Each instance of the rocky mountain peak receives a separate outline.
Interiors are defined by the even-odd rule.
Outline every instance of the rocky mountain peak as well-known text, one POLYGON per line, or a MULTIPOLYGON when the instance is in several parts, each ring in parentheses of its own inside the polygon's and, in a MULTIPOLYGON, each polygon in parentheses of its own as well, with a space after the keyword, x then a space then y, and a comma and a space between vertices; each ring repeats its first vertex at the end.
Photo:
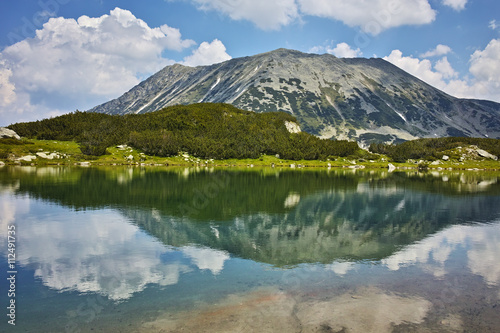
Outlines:
POLYGON ((279 49, 253 56, 233 59, 209 66, 187 67, 178 64, 166 67, 119 98, 96 107, 90 111, 114 114, 141 113, 154 111, 170 105, 206 102, 229 103, 242 109, 258 112, 283 111, 293 114, 298 119, 303 130, 322 137, 340 139, 355 139, 362 142, 408 140, 422 137, 467 136, 500 138, 500 104, 486 101, 457 99, 429 85, 382 59, 351 58, 347 59, 328 55, 308 54, 293 50, 279 49))

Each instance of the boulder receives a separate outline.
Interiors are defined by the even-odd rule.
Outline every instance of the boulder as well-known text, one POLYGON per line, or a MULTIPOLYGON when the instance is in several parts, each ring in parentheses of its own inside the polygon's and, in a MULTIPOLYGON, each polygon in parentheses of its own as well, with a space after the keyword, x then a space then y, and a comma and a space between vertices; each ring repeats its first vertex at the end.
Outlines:
POLYGON ((58 154, 56 153, 49 153, 41 152, 37 152, 36 154, 37 156, 42 158, 51 160, 55 158, 58 159, 60 158, 58 154))
POLYGON ((14 131, 7 128, 0 127, 0 138, 14 138, 20 140, 20 136, 14 131))
POLYGON ((476 151, 478 155, 482 157, 491 159, 496 160, 498 160, 498 157, 486 151, 481 149, 477 149, 476 151))
POLYGON ((28 155, 21 157, 16 160, 21 161, 31 162, 31 161, 36 159, 37 157, 33 155, 28 155))

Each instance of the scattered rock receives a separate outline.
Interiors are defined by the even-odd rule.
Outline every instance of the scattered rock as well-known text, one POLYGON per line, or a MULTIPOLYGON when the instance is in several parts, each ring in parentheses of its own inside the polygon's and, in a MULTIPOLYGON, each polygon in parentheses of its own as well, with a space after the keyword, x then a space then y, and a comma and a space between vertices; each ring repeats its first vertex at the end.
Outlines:
POLYGON ((389 172, 392 172, 396 170, 396 168, 393 164, 389 163, 388 166, 389 172))
POLYGON ((14 131, 7 128, 0 127, 0 138, 14 138, 20 140, 20 136, 14 131))
POLYGON ((442 160, 447 161, 451 158, 450 157, 446 155, 443 155, 442 160))
POLYGON ((476 151, 478 155, 482 157, 491 159, 496 160, 498 160, 498 157, 494 155, 493 155, 486 151, 481 149, 477 149, 476 151))
POLYGON ((21 157, 16 160, 21 161, 31 162, 31 161, 36 159, 37 157, 33 155, 28 155, 21 157))
POLYGON ((134 156, 132 155, 128 155, 130 156, 126 157, 127 160, 132 161, 134 160, 134 156))
POLYGON ((0 161, 0 167, 6 166, 4 165, 6 164, 2 161, 0 161))
POLYGON ((55 158, 55 159, 59 159, 60 158, 59 154, 55 153, 50 153, 50 154, 46 152, 40 152, 36 153, 37 156, 42 158, 51 160, 55 158))

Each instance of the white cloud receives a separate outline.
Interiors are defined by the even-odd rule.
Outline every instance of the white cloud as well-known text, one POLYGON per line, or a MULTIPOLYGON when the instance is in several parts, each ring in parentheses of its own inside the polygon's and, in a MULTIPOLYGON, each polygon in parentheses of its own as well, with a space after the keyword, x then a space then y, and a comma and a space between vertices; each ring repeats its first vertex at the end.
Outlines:
POLYGON ((431 7, 427 0, 402 0, 398 1, 394 0, 353 0, 349 1, 339 0, 296 0, 299 2, 301 11, 304 14, 329 18, 341 21, 350 27, 359 26, 363 31, 372 35, 377 35, 381 32, 387 29, 404 25, 415 25, 428 24, 435 20, 436 12, 431 7))
POLYGON ((307 51, 310 53, 328 53, 340 58, 350 58, 361 57, 363 54, 359 48, 355 49, 351 48, 351 46, 344 42, 338 43, 334 48, 333 45, 327 46, 314 46, 307 51))
POLYGON ((489 23, 489 28, 493 30, 495 30, 500 27, 497 23, 495 19, 493 21, 492 19, 489 23))
POLYGON ((470 69, 470 73, 474 75, 476 84, 480 85, 478 93, 485 95, 486 98, 496 98, 496 100, 500 101, 500 39, 493 39, 483 51, 475 51, 471 57, 470 62, 471 64, 470 69))
POLYGON ((458 76, 458 73, 453 69, 451 65, 448 61, 447 57, 443 57, 442 59, 438 60, 434 66, 435 69, 438 73, 442 74, 444 79, 448 79, 453 78, 458 76))
POLYGON ((318 16, 341 21, 351 27, 360 27, 364 32, 375 35, 387 29, 404 25, 418 25, 431 23, 436 18, 436 11, 432 9, 428 0, 352 0, 348 1, 342 0, 277 0, 273 1, 263 0, 189 0, 201 10, 214 10, 224 14, 235 20, 246 20, 252 22, 259 28, 265 30, 277 30, 296 21, 300 21, 302 15, 318 16))
POLYGON ((464 10, 466 5, 468 1, 469 0, 443 0, 443 3, 444 5, 452 7, 454 10, 459 11, 464 10))
POLYGON ((440 73, 433 70, 431 61, 427 59, 420 60, 420 59, 409 56, 404 56, 400 50, 393 50, 390 55, 383 58, 386 60, 399 67, 409 73, 428 83, 429 84, 441 89, 443 89, 445 84, 443 80, 443 75, 440 73))
POLYGON ((451 52, 452 50, 449 46, 440 44, 438 45, 437 45, 435 49, 429 51, 421 55, 421 57, 426 58, 445 55, 451 52))
POLYGON ((358 48, 355 50, 350 47, 347 43, 338 43, 335 48, 331 49, 328 49, 327 52, 332 54, 336 56, 336 57, 345 58, 351 58, 360 57, 362 54, 361 50, 358 48))
POLYGON ((10 81, 12 75, 12 71, 9 69, 0 67, 0 107, 4 107, 12 103, 16 100, 15 87, 10 81))
POLYGON ((276 0, 272 1, 266 0, 190 0, 199 6, 197 7, 202 10, 215 10, 223 13, 234 20, 246 20, 251 22, 261 29, 266 30, 276 30, 289 24, 299 18, 298 7, 295 0, 276 0))
POLYGON ((484 50, 475 51, 470 58, 469 77, 458 79, 458 73, 454 70, 446 57, 441 58, 433 64, 429 59, 420 59, 409 56, 403 56, 402 52, 398 50, 393 50, 389 56, 383 58, 411 74, 428 83, 456 97, 467 98, 485 99, 500 102, 500 39, 493 39, 484 50))
POLYGON ((187 66, 197 66, 208 65, 225 61, 231 59, 230 55, 226 53, 226 48, 220 40, 216 39, 210 43, 206 42, 201 43, 198 49, 193 51, 192 55, 186 57, 182 63, 187 66))
POLYGON ((35 37, 26 39, 4 49, 0 54, 0 123, 15 117, 28 118, 38 118, 49 113, 59 113, 59 110, 71 111, 77 108, 87 108, 115 97, 139 83, 141 76, 151 74, 174 61, 162 58, 162 52, 166 50, 179 51, 194 45, 195 41, 182 39, 179 30, 165 25, 152 29, 143 21, 137 18, 129 11, 116 8, 107 15, 95 18, 83 16, 78 19, 52 18, 37 31, 35 37))

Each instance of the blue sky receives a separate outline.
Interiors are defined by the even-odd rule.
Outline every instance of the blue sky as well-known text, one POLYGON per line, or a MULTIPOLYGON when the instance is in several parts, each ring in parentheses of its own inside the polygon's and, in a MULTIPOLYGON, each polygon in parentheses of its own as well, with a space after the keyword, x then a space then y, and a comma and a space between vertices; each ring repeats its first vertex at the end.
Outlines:
POLYGON ((378 57, 383 58, 442 90, 457 97, 488 99, 500 102, 500 3, 496 0, 204 0, 147 0, 143 1, 121 0, 21 0, 0 2, 0 127, 14 122, 36 120, 76 110, 85 110, 119 96, 164 66, 179 63, 191 66, 212 64, 233 58, 253 55, 283 47, 311 53, 330 53, 340 57, 378 57))

